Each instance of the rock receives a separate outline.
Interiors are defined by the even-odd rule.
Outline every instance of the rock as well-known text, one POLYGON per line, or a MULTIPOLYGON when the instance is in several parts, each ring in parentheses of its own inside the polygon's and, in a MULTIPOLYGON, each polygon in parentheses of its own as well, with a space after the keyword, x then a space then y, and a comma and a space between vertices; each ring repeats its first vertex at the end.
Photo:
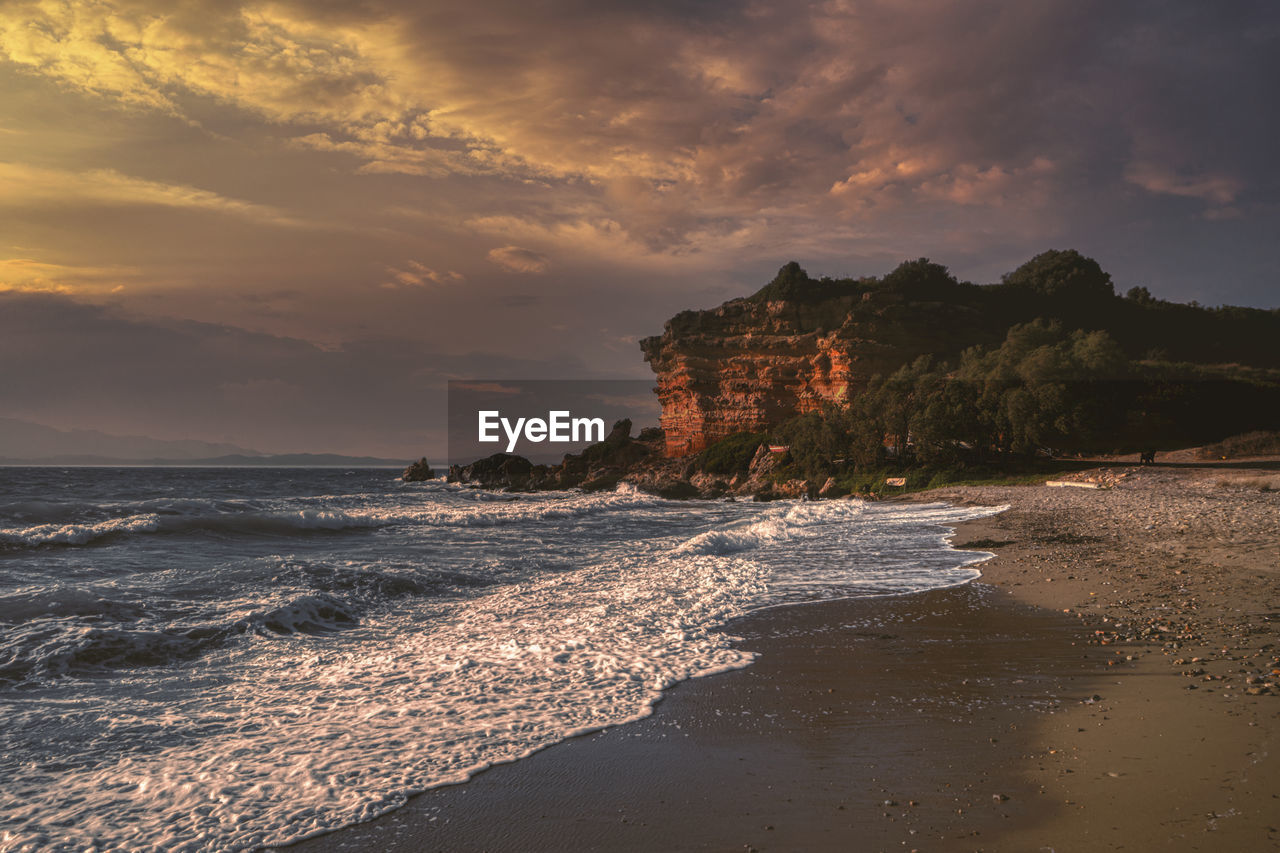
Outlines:
POLYGON ((663 443, 665 439, 663 429, 656 427, 646 427, 641 429, 639 434, 637 440, 644 443, 663 443))
POLYGON ((497 490, 525 491, 541 488, 551 488, 554 478, 548 475, 547 466, 536 466, 527 459, 516 454, 498 453, 464 466, 451 466, 447 475, 447 481, 497 490))
POLYGON ((988 311, 985 293, 962 288, 952 280, 935 281, 928 287, 897 286, 888 275, 883 282, 813 280, 794 263, 782 268, 774 282, 752 297, 731 300, 711 310, 682 312, 668 320, 661 335, 642 339, 639 347, 656 375, 667 456, 682 456, 697 452, 723 438, 742 432, 763 432, 796 415, 819 411, 830 403, 838 404, 864 389, 874 374, 887 375, 924 353, 950 354, 979 343, 997 343, 1007 329, 998 312, 988 311))
POLYGON ((817 497, 829 499, 841 497, 848 494, 848 490, 842 487, 837 484, 834 477, 829 477, 817 492, 817 497))
POLYGON ((610 433, 604 440, 606 444, 616 445, 627 441, 630 437, 631 430, 633 425, 629 418, 624 418, 616 421, 610 433))
POLYGON ((796 498, 812 498, 817 496, 817 487, 813 484, 803 479, 795 478, 779 484, 775 487, 775 491, 782 497, 796 498))
POLYGON ((668 499, 680 500, 700 497, 701 493, 695 486, 685 480, 676 480, 658 486, 654 491, 659 496, 668 499))
POLYGON ((427 459, 424 457, 418 461, 411 464, 404 470, 401 476, 402 480, 408 482, 415 482, 435 479, 436 475, 434 471, 430 466, 427 459))
POLYGON ((589 478, 581 483, 580 487, 585 491, 590 492, 615 490, 624 473, 620 468, 608 466, 592 470, 589 478))

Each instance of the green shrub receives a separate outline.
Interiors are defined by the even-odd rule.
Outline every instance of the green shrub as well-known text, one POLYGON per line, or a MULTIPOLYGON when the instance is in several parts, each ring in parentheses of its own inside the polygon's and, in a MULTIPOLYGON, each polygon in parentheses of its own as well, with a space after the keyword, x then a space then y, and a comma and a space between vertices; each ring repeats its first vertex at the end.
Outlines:
POLYGON ((766 434, 744 432, 731 435, 704 449, 698 456, 698 469, 707 473, 730 477, 742 473, 746 473, 753 458, 758 449, 766 440, 766 434))

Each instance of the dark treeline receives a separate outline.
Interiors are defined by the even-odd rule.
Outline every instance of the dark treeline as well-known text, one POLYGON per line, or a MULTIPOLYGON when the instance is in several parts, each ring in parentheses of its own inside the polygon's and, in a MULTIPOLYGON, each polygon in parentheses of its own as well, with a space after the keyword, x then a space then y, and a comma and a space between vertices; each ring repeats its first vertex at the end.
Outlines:
POLYGON ((820 302, 853 296, 848 320, 865 325, 879 341, 928 336, 935 356, 952 357, 973 344, 998 345, 1012 326, 1037 320, 1055 321, 1066 330, 1105 331, 1129 358, 1204 364, 1237 364, 1280 369, 1280 309, 1261 309, 1233 306, 1208 307, 1154 299, 1145 287, 1131 287, 1124 296, 1117 295, 1110 276, 1093 260, 1073 250, 1052 250, 1040 254, 993 284, 981 285, 958 281, 946 267, 923 258, 905 262, 882 278, 811 279, 795 261, 784 266, 772 282, 750 297, 754 301, 820 302))
POLYGON ((734 436, 703 453, 703 465, 730 472, 766 441, 790 446, 781 474, 820 481, 827 476, 858 479, 858 472, 919 469, 952 472, 996 466, 1015 467, 1049 456, 1170 449, 1215 441, 1246 431, 1280 429, 1280 311, 1176 304, 1155 299, 1142 287, 1117 297, 1109 276, 1094 261, 1073 251, 1052 251, 1039 255, 992 286, 960 283, 943 267, 924 259, 905 263, 881 279, 810 279, 796 263, 789 264, 751 300, 813 302, 852 297, 851 320, 882 341, 912 340, 918 353, 924 336, 930 351, 888 375, 878 376, 845 404, 790 419, 764 434, 734 436))

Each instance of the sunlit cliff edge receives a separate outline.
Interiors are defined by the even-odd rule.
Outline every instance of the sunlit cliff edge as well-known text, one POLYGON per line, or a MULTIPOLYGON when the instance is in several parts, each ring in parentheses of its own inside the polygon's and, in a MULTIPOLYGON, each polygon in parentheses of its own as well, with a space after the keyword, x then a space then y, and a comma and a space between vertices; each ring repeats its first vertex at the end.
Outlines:
POLYGON ((1037 256, 995 284, 983 286, 957 281, 944 267, 924 259, 907 262, 882 278, 811 279, 795 261, 784 266, 773 281, 752 296, 731 300, 713 309, 682 311, 666 323, 662 335, 642 339, 640 346, 657 379, 668 456, 695 453, 734 433, 766 431, 794 416, 844 402, 866 389, 873 375, 887 376, 923 355, 952 360, 969 347, 997 347, 1014 325, 1039 319, 1058 323, 1067 330, 1105 330, 1129 358, 1178 363, 1247 365, 1264 368, 1280 368, 1280 319, 1278 311, 1228 307, 1212 309, 1155 300, 1144 287, 1134 287, 1123 297, 1116 295, 1109 276, 1096 262, 1073 251, 1050 251, 1037 256))

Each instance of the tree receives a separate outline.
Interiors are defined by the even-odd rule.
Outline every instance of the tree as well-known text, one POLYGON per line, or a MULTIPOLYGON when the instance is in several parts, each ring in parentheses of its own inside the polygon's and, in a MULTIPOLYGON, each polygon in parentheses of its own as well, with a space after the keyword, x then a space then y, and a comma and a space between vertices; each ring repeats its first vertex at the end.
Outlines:
POLYGON ((751 297, 755 301, 803 301, 813 297, 817 282, 811 279, 805 270, 795 261, 790 261, 781 267, 772 281, 751 297))
POLYGON ((883 278, 882 283, 885 288, 900 294, 911 300, 928 301, 945 301, 959 286, 958 282, 945 266, 931 262, 928 258, 921 258, 911 261, 905 261, 883 278))
POLYGON ((1125 298, 1130 301, 1142 305, 1150 305, 1156 301, 1149 291, 1145 286, 1136 286, 1131 288, 1126 292, 1125 298))
POLYGON ((1002 278, 1005 284, 1023 287, 1045 296, 1088 302, 1114 297, 1114 289, 1110 277, 1095 260, 1084 256, 1075 250, 1049 250, 1036 256, 1002 278))

